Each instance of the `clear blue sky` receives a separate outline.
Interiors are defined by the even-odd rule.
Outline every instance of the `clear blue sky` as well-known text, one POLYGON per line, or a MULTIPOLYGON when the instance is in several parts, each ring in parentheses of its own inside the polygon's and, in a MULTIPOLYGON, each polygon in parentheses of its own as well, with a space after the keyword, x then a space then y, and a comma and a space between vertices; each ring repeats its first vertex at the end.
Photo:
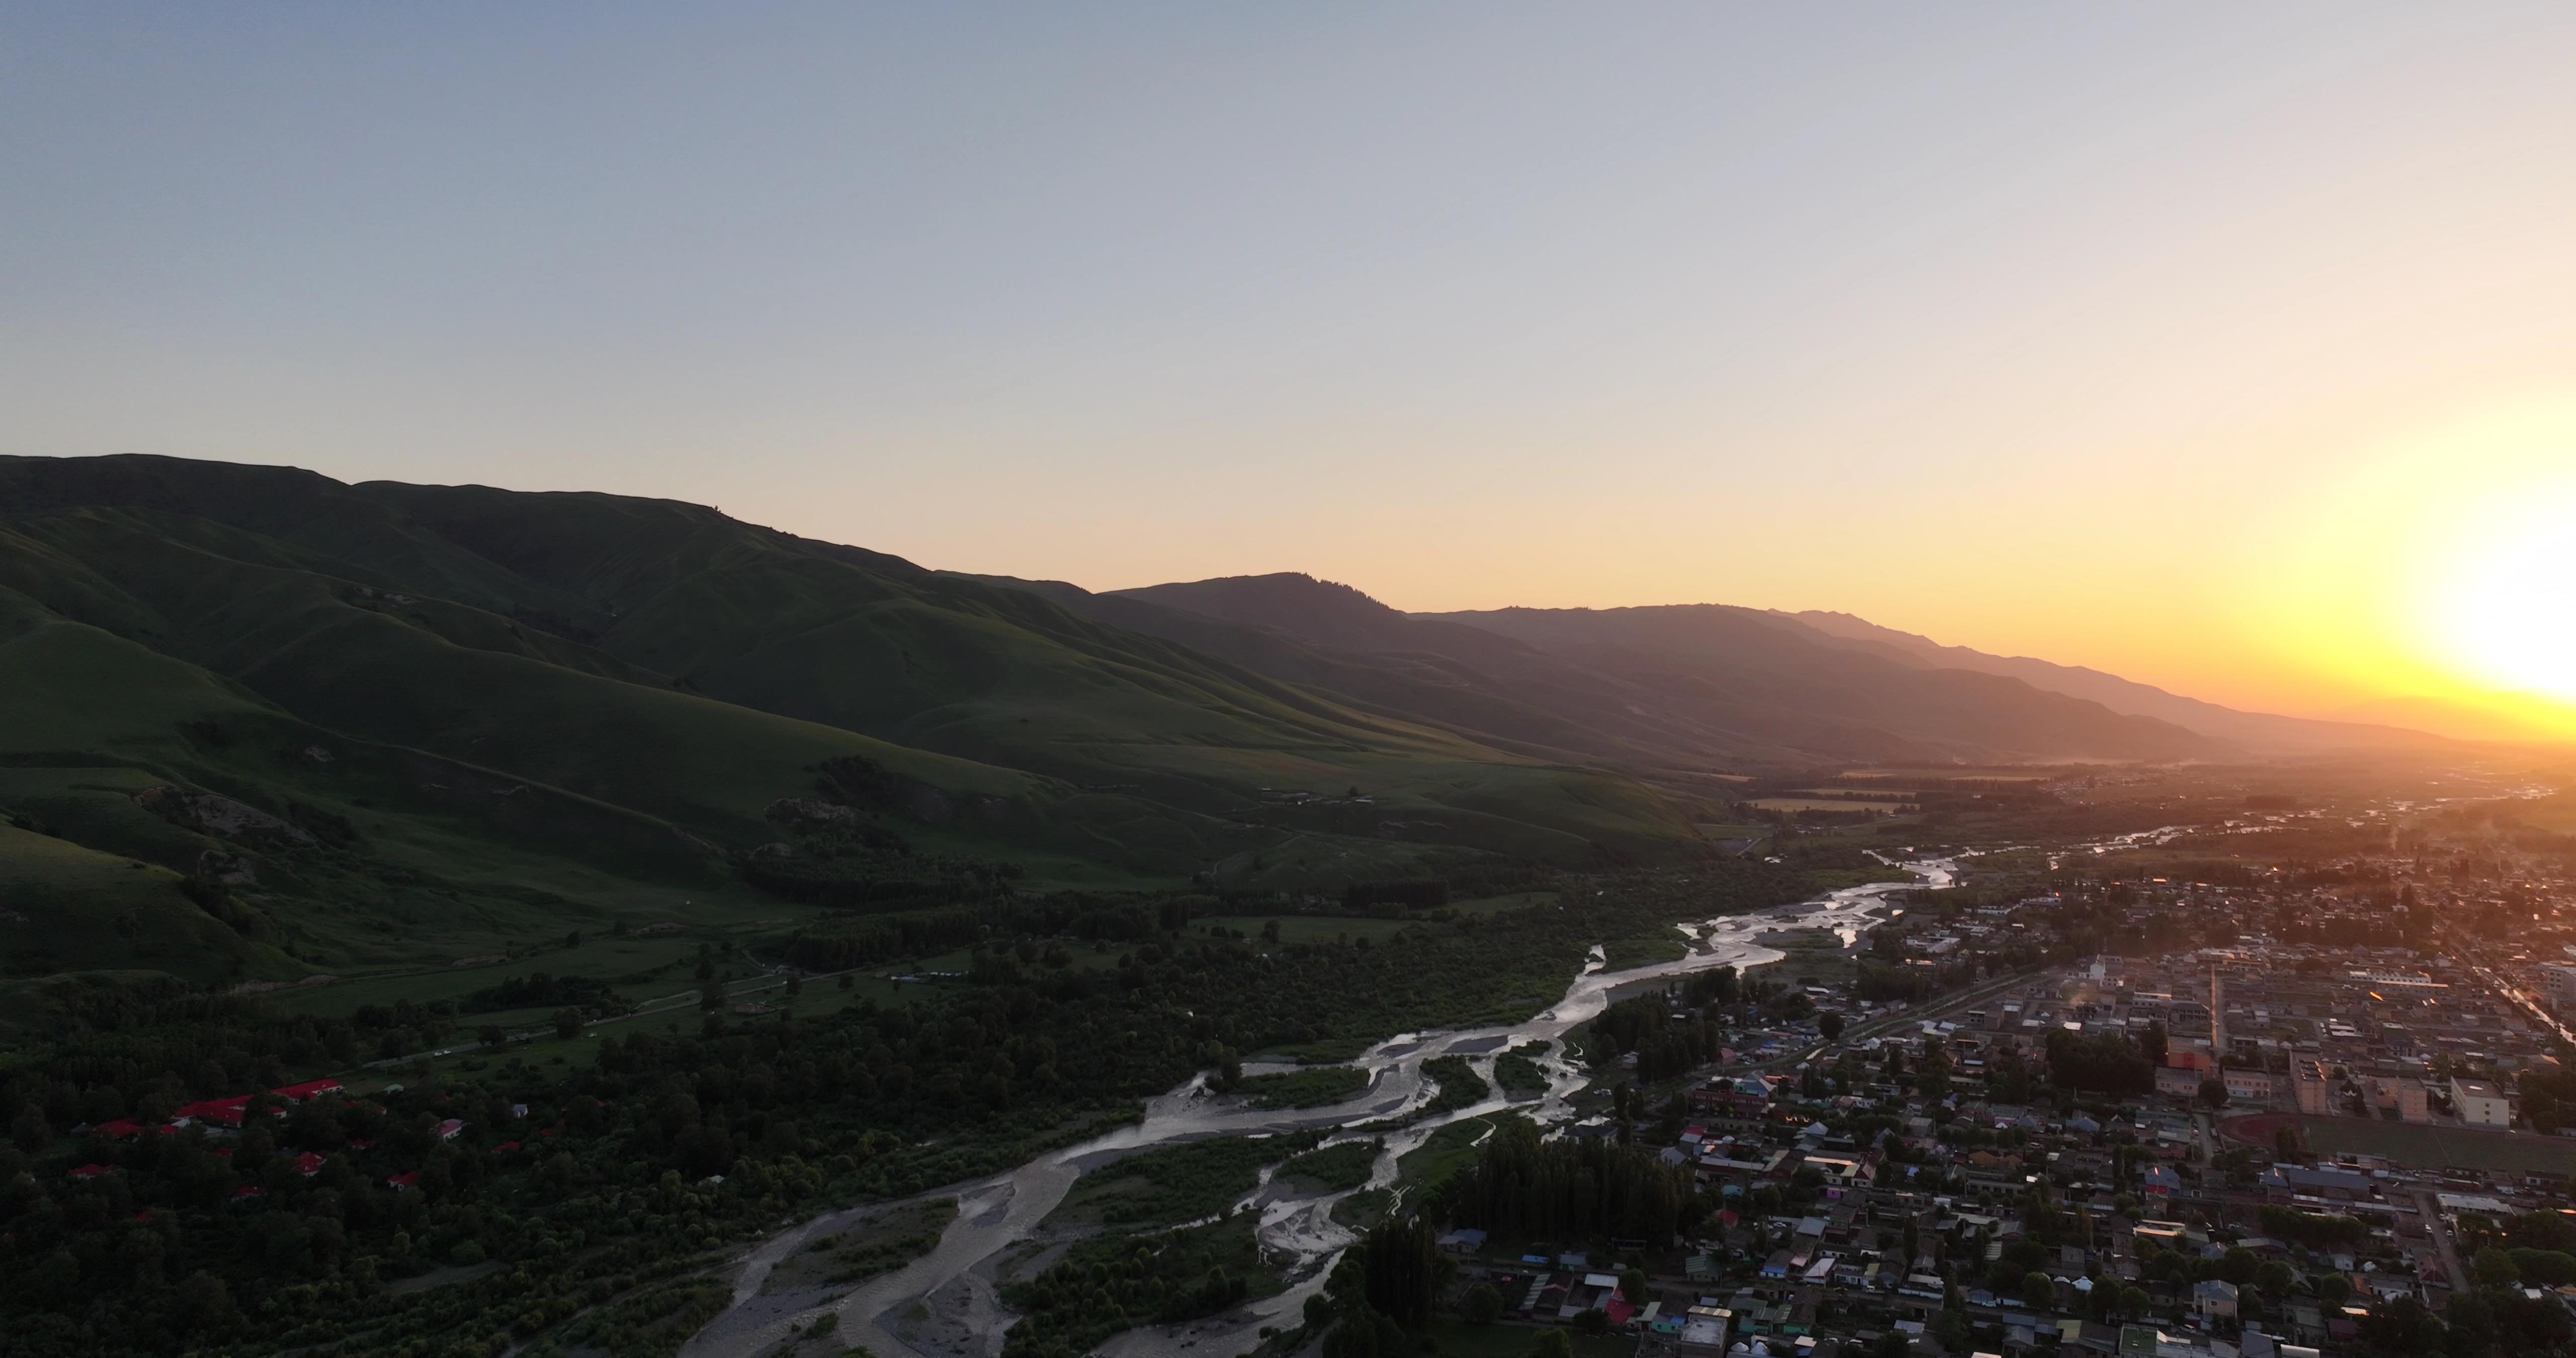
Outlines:
POLYGON ((177 454, 306 465, 333 475, 662 494, 949 567, 1120 584, 1304 568, 1416 608, 1698 600, 1848 609, 1955 641, 2087 661, 2253 701, 2327 690, 2290 657, 2189 660, 2226 617, 2233 579, 2317 484, 2398 433, 2575 395, 2576 6, 1274 5, 15 5, 0 18, 0 452, 177 454))

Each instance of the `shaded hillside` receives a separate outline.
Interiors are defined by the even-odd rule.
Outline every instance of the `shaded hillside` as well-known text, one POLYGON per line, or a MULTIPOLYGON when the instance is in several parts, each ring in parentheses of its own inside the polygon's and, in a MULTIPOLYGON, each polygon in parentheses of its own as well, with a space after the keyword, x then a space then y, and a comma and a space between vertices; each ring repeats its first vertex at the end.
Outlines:
MULTIPOLYGON (((1453 706, 1444 720, 1484 720, 1497 735, 1673 764, 1708 761, 1786 765, 1852 760, 2170 759, 2226 754, 2228 745, 2167 724, 2129 717, 2008 679, 1947 670, 1865 653, 1757 611, 1719 607, 1628 610, 1511 610, 1409 616, 1353 590, 1295 574, 1225 579, 1121 591, 1117 597, 1189 611, 1239 627, 1265 628, 1321 648, 1439 670, 1486 705, 1476 718, 1453 706), (1512 720, 1521 712, 1546 712, 1555 728, 1512 720)), ((1246 665, 1279 664, 1242 653, 1246 665)))
MULTIPOLYGON (((388 961, 652 903, 754 902, 746 880, 807 900, 865 900, 967 880, 1002 860, 1056 879, 1185 880, 1291 840, 1329 845, 1335 875, 1401 875, 1491 856, 1573 862, 1705 852, 1694 824, 1709 812, 1548 750, 1498 750, 1439 722, 1330 695, 1063 608, 1036 593, 927 572, 897 558, 744 525, 704 507, 602 495, 339 483, 306 472, 150 458, 0 459, 0 709, 1 808, 45 821, 64 845, 142 862, 126 926, 32 929, 5 960, 22 973, 59 963, 155 965, 109 938, 167 938, 152 912, 235 920, 226 947, 168 961, 235 975, 388 961), (147 794, 167 808, 218 796, 275 825, 244 841, 241 817, 192 820, 142 854, 113 844, 147 794), (782 829, 782 803, 837 797, 878 829, 809 817, 782 829)), ((53 882, 90 872, 52 850, 9 860, 53 882)))
POLYGON ((2017 679, 1958 670, 1917 667, 1836 646, 1758 611, 1714 604, 1617 609, 1512 609, 1444 615, 1596 666, 1615 667, 1731 725, 1811 746, 1851 731, 1887 731, 1964 759, 2203 759, 2233 753, 2234 746, 2156 719, 2117 714, 2097 703, 2041 690, 2017 679))
POLYGON ((1792 614, 1773 612, 1834 640, 1908 664, 1980 672, 2018 679, 2041 689, 2099 703, 2114 712, 2159 719, 2216 739, 2235 742, 2256 753, 2304 753, 2338 749, 2422 749, 2449 743, 2446 738, 2400 727, 2359 722, 2314 720, 2243 711, 2178 694, 2087 667, 2062 665, 2027 657, 2003 657, 1888 628, 1848 614, 1813 610, 1792 614))
POLYGON ((1786 747, 1765 748, 1645 710, 1654 695, 1634 685, 1560 661, 1534 648, 1472 629, 1419 623, 1340 586, 1328 586, 1384 618, 1357 618, 1358 626, 1332 629, 1343 645, 1259 621, 1257 611, 1245 610, 1243 622, 1197 612, 1158 600, 1162 588, 1094 594, 1067 583, 982 578, 1043 594, 1087 617, 1185 645, 1277 680, 1331 692, 1366 710, 1409 717, 1466 734, 1483 744, 1539 757, 1660 766, 1676 762, 1723 762, 1751 757, 1793 762, 1805 757, 1786 747))

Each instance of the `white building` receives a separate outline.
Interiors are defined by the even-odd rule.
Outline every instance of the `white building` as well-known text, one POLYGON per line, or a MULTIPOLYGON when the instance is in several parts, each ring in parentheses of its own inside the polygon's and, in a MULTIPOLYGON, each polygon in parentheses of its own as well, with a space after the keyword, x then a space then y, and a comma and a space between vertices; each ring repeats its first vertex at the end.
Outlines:
POLYGON ((2455 1077, 2450 1081, 2450 1094, 2455 1112, 2462 1122, 2470 1125, 2509 1128, 2512 1120, 2510 1102, 2499 1087, 2488 1081, 2466 1080, 2455 1077))
POLYGON ((2576 1010, 2576 966, 2564 963, 2546 963, 2537 968, 2546 999, 2553 1009, 2576 1010))

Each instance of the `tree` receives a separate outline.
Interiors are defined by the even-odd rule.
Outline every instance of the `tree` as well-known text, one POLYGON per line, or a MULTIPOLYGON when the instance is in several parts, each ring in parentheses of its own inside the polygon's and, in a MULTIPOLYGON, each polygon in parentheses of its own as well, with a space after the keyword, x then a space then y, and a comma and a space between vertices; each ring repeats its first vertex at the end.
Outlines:
POLYGON ((2520 1271, 2512 1258, 2502 1249, 2491 1245, 2477 1251, 2471 1262, 2471 1271, 2481 1287, 2492 1289, 2507 1289, 2515 1287, 2520 1282, 2520 1271))
POLYGON ((554 1029, 559 1038, 569 1039, 577 1036, 583 1027, 583 1016, 581 1010, 568 1008, 558 1012, 554 1017, 553 1022, 554 1029))
POLYGON ((2373 1306, 2359 1322, 2363 1346, 2374 1351, 2407 1354, 2426 1354, 2440 1350, 2441 1325, 2420 1302, 2411 1297, 2400 1297, 2388 1303, 2373 1306))
POLYGON ((230 1329, 238 1323, 239 1315, 224 1280, 202 1270, 190 1277, 180 1288, 179 1313, 188 1329, 196 1333, 212 1333, 230 1329))
POLYGON ((2316 1292, 2320 1299, 2328 1305, 2339 1305, 2350 1297, 2352 1291, 2350 1280, 2339 1272, 2323 1274, 2316 1279, 2316 1292))
POLYGON ((1935 1039, 1926 1038, 1916 1071, 1917 1092, 1928 1102, 1938 1102, 1948 1097, 1952 1065, 1935 1039))
POLYGON ((1379 1223, 1363 1240, 1358 1250, 1367 1306, 1409 1330, 1419 1330, 1427 1320, 1439 1282, 1452 1266, 1438 1248, 1428 1221, 1420 1216, 1406 1216, 1379 1223))
POLYGON ((1845 1030, 1846 1024, 1843 1015, 1828 1012, 1820 1015, 1818 1020, 1819 1032, 1827 1042, 1838 1041, 1845 1030))
POLYGON ((1633 1267, 1622 1271, 1619 1289, 1620 1295, 1632 1306, 1642 1307, 1647 1303, 1650 1286, 1647 1275, 1642 1268, 1633 1267))
POLYGON ((1472 1325, 1488 1325, 1498 1318, 1502 1310, 1503 1300, 1499 1292, 1491 1284, 1480 1282, 1468 1287, 1460 1299, 1459 1310, 1462 1319, 1472 1325))
POLYGON ((2197 1097, 2200 1102, 2213 1109, 2223 1108, 2227 1104, 2228 1096, 2224 1082, 2214 1078, 2201 1080, 2197 1090, 2197 1097))
POLYGON ((1573 1358, 1571 1341, 1565 1330, 1551 1328, 1542 1332, 1529 1351, 1529 1358, 1573 1358))
POLYGON ((2278 1159, 2285 1162, 2298 1161, 2303 1153, 2298 1127, 2295 1123, 2284 1123, 2275 1132, 2275 1152, 2278 1159))
POLYGON ((495 1024, 485 1024, 478 1029, 478 1039, 481 1045, 489 1049, 497 1050, 507 1045, 507 1034, 504 1028, 495 1024))
POLYGON ((2034 1308, 2044 1308, 2053 1306, 2055 1297, 2054 1281, 2044 1271, 2033 1270, 2023 1276, 2020 1282, 2021 1301, 2034 1308))

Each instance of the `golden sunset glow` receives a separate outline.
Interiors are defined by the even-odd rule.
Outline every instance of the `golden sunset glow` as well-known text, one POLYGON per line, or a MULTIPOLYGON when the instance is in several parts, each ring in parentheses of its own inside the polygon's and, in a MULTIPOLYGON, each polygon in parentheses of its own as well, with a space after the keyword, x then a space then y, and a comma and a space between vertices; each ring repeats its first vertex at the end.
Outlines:
POLYGON ((2576 698, 2576 606, 2576 489, 2553 485, 2533 501, 2482 525, 2452 570, 2438 615, 2449 649, 2473 674, 2508 690, 2541 692, 2562 698, 2576 698))
POLYGON ((2289 5, 2205 15, 2171 7, 1922 13, 1889 27, 1793 8, 1672 7, 1641 28, 1571 12, 1338 11, 1282 28, 1255 11, 1184 25, 1110 17, 1070 35, 829 11, 688 38, 548 30, 524 58, 455 23, 384 12, 332 40, 180 10, 166 17, 195 84, 138 61, 124 33, 61 13, 18 41, 46 78, 0 83, 12 129, 0 454, 157 453, 304 466, 328 475, 661 496, 939 567, 1116 589, 1232 575, 1307 572, 1409 611, 1715 604, 1844 612, 1946 644, 2081 665, 2238 708, 2495 734, 2576 731, 2576 529, 2575 138, 2576 9, 2524 6, 2466 25, 2435 9, 2289 5), (710 62, 740 83, 712 105, 650 98, 710 62), (491 145, 545 172, 494 179, 491 145), (176 140, 124 136, 123 117, 153 116, 176 140), (566 97, 592 115, 531 117, 566 97))

